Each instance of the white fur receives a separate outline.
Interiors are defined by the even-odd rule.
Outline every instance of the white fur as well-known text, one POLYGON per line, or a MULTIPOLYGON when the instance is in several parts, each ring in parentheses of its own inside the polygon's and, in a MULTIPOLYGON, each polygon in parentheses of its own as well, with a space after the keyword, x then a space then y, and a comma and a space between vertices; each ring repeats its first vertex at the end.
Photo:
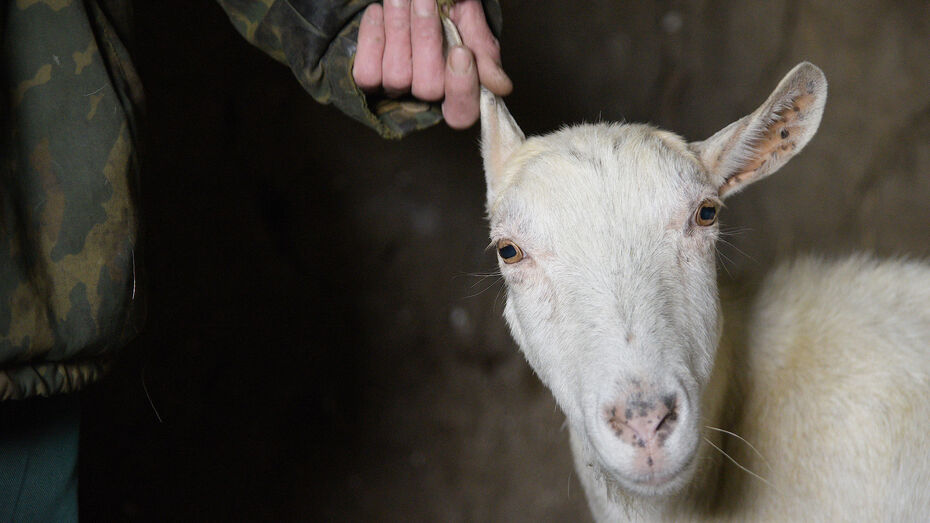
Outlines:
POLYGON ((646 125, 606 124, 570 127, 550 135, 526 139, 502 102, 487 91, 482 92, 482 136, 492 240, 515 243, 525 256, 515 263, 499 263, 508 288, 505 316, 518 345, 566 414, 577 471, 597 520, 785 520, 790 521, 921 520, 930 513, 930 266, 915 262, 879 262, 863 255, 832 263, 808 257, 776 270, 765 284, 751 313, 738 324, 749 325, 746 344, 738 333, 723 336, 714 257, 717 225, 701 226, 694 217, 703 202, 715 202, 772 173, 803 148, 817 130, 826 97, 826 81, 815 65, 799 64, 757 111, 702 142, 689 144, 673 134, 646 125), (639 404, 667 433, 638 446, 626 439, 636 418, 615 412, 639 404), (752 473, 739 469, 710 445, 719 447, 752 473), (748 443, 714 428, 743 436, 748 443))

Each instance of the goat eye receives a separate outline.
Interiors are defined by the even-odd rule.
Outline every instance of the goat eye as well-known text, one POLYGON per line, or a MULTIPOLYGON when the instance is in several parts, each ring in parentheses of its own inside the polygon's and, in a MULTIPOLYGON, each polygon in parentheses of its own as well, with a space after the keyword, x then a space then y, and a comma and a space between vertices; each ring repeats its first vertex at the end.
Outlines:
POLYGON ((709 200, 704 200, 698 210, 695 217, 696 223, 701 226, 708 226, 713 225, 716 221, 718 204, 709 200))
POLYGON ((509 240, 500 240, 497 245, 498 253, 503 261, 508 264, 512 264, 520 261, 524 255, 521 249, 514 243, 509 240))

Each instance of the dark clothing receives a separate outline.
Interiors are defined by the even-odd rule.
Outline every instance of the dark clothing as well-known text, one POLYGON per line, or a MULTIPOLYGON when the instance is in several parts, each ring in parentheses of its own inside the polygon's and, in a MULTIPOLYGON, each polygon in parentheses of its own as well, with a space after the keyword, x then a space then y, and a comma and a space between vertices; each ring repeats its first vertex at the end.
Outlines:
MULTIPOLYGON (((0 210, 0 401, 74 391, 102 376, 116 352, 139 332, 144 317, 138 243, 137 186, 138 119, 143 109, 142 88, 124 44, 130 33, 131 3, 117 0, 20 0, 0 3, 0 210)), ((329 103, 388 138, 398 138, 441 121, 441 106, 414 101, 381 99, 361 93, 351 77, 359 22, 363 11, 374 0, 218 0, 237 30, 253 45, 288 66, 309 94, 321 103, 329 103)), ((485 0, 484 5, 492 31, 500 30, 500 10, 497 0, 485 0)))
POLYGON ((135 117, 141 104, 141 90, 127 53, 105 11, 94 2, 62 0, 54 2, 4 2, 0 8, 0 53, 0 224, 0 401, 74 391, 101 376, 115 352, 134 336, 141 323, 136 250, 138 219, 135 200, 137 175, 135 117))
MULTIPOLYGON (((139 332, 144 318, 139 247, 138 180, 139 119, 143 112, 142 88, 124 44, 130 37, 131 3, 124 0, 13 0, 0 2, 0 520, 77 522, 78 397, 70 393, 102 377, 117 351, 139 332)), ((352 80, 352 63, 361 11, 373 0, 219 0, 220 4, 244 38, 290 68, 305 89, 320 103, 329 103, 388 138, 398 138, 441 121, 439 105, 364 96, 352 80)), ((499 8, 495 0, 485 0, 492 29, 499 29, 499 8)))

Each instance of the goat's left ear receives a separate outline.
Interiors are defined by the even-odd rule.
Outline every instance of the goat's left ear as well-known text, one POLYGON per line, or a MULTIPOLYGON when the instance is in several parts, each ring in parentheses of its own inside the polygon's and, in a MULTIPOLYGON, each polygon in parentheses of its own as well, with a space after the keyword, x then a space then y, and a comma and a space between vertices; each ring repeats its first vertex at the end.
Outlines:
POLYGON ((753 113, 731 124, 704 141, 692 143, 691 148, 697 153, 713 182, 717 184, 720 198, 737 192, 746 186, 775 172, 804 147, 814 135, 820 123, 827 94, 827 81, 822 71, 811 63, 803 62, 789 72, 765 102, 753 113))
POLYGON ((502 99, 482 86, 480 98, 481 138, 481 147, 487 186, 487 204, 489 208, 493 203, 506 175, 505 165, 507 160, 525 141, 525 135, 513 118, 502 99))

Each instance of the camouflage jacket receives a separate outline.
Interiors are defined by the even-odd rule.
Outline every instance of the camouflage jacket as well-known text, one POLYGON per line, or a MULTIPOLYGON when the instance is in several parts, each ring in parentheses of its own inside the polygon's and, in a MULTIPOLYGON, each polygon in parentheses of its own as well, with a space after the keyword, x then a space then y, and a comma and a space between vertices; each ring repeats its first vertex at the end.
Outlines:
POLYGON ((0 400, 73 391, 103 374, 112 353, 134 336, 142 315, 137 290, 137 217, 135 200, 136 171, 134 114, 141 103, 140 86, 108 13, 98 3, 75 0, 37 1, 19 0, 0 3, 0 98, 0 306, 0 400))
MULTIPOLYGON (((143 105, 141 86, 124 45, 131 14, 126 0, 0 0, 0 218, 0 400, 49 395, 76 390, 102 376, 113 357, 142 327, 143 309, 137 211, 138 143, 137 120, 143 105)), ((331 104, 390 139, 441 121, 440 107, 407 100, 381 100, 363 95, 352 81, 351 68, 361 11, 374 0, 218 0, 237 29, 250 42, 288 66, 315 100, 331 104)), ((500 31, 500 11, 496 0, 485 0, 485 9, 493 31, 500 31)))

